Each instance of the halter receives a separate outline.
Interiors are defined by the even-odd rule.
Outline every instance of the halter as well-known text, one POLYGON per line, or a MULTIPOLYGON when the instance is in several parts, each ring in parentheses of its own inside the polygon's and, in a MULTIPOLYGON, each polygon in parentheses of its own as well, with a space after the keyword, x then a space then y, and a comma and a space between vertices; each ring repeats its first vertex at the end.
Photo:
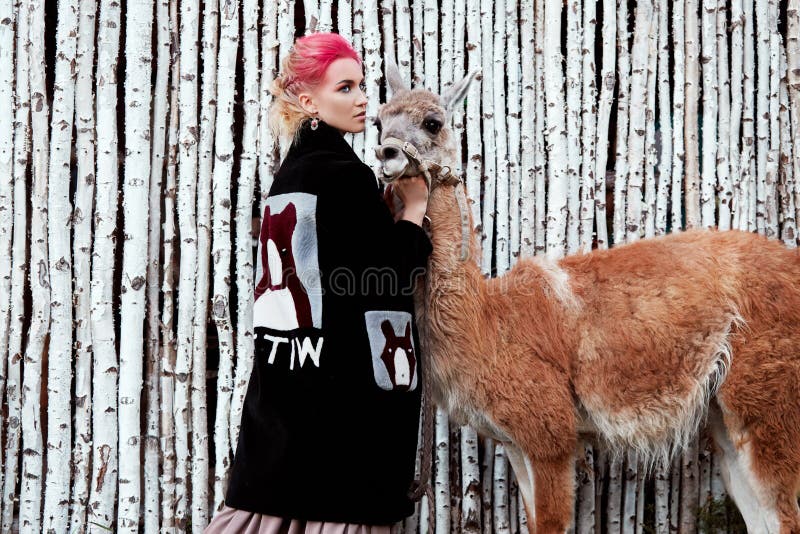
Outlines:
POLYGON ((433 186, 441 184, 455 186, 455 192, 460 214, 462 234, 461 253, 461 261, 466 261, 469 257, 469 249, 471 233, 469 222, 469 216, 464 183, 461 177, 455 174, 449 166, 440 164, 435 161, 421 158, 418 149, 411 143, 395 137, 387 137, 382 144, 395 147, 403 152, 407 156, 408 162, 399 175, 403 175, 412 161, 425 176, 429 192, 433 186))

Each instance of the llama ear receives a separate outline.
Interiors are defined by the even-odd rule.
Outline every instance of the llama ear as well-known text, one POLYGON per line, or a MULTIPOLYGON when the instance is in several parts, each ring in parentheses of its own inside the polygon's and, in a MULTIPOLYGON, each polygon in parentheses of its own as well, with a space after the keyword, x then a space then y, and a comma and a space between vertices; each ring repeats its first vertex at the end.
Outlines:
POLYGON ((409 321, 406 325, 404 336, 404 339, 409 339, 411 334, 410 327, 411 325, 409 321))
POLYGON ((385 63, 385 71, 387 82, 393 94, 395 94, 400 91, 408 91, 410 88, 403 79, 398 67, 391 58, 386 58, 385 63))
POLYGON ((394 339, 396 336, 393 328, 389 319, 382 321, 381 326, 382 331, 386 339, 389 340, 394 339))
POLYGON ((472 81, 481 71, 479 67, 470 72, 463 78, 446 89, 440 98, 448 116, 450 116, 457 105, 461 104, 472 81))

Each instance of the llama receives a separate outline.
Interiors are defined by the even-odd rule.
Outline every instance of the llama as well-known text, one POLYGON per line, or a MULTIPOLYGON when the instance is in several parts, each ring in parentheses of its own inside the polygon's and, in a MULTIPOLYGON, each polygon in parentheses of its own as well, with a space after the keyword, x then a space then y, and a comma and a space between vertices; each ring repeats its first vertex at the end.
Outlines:
POLYGON ((477 71, 473 71, 441 95, 405 85, 394 63, 388 62, 386 76, 394 96, 378 110, 381 144, 376 149, 386 183, 407 175, 426 174, 430 187, 428 214, 433 249, 426 277, 417 284, 415 299, 422 346, 434 401, 447 410, 451 418, 503 443, 524 498, 528 520, 538 534, 567 531, 573 515, 575 453, 579 434, 592 434, 614 454, 634 450, 649 465, 667 461, 687 443, 706 419, 722 458, 723 481, 746 521, 749 533, 800 534, 800 510, 796 501, 800 484, 800 256, 777 242, 754 234, 735 231, 687 231, 555 260, 539 257, 519 260, 504 276, 487 280, 479 270, 480 242, 466 204, 463 183, 449 171, 455 167, 454 139, 448 125, 452 109, 461 102, 477 71))

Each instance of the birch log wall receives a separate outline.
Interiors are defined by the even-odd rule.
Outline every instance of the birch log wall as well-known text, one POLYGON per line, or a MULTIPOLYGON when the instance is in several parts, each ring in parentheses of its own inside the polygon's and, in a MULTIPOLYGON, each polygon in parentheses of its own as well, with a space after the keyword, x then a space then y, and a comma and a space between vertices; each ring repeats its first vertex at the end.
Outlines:
MULTIPOLYGON (((795 248, 800 210, 800 9, 800 0, 313 0, 139 0, 0 0, 0 392, 2 396, 0 526, 1 532, 200 532, 222 504, 253 356, 251 317, 261 208, 285 147, 265 127, 269 83, 296 34, 335 30, 350 38, 364 59, 370 120, 385 94, 382 61, 391 56, 406 80, 439 92, 477 66, 483 71, 450 125, 462 140, 461 160, 475 222, 482 233, 484 275, 500 275, 521 258, 538 254, 560 256, 695 227, 733 228, 762 233, 795 248)), ((719 465, 703 433, 683 455, 648 479, 635 460, 610 465, 603 451, 587 441, 577 448, 575 533, 744 532, 724 494, 719 465)), ((432 502, 424 497, 415 514, 394 529, 406 533, 527 533, 523 503, 502 447, 436 411, 432 502)), ((368 120, 367 133, 346 138, 376 172, 377 131, 368 120)))

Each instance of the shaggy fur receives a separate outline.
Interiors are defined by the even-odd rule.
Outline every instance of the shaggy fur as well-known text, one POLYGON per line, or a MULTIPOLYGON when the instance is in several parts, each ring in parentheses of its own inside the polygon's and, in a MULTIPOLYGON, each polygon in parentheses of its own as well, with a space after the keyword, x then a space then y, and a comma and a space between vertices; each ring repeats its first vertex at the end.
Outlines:
MULTIPOLYGON (((692 438, 710 408, 712 427, 721 454, 725 484, 744 515, 750 532, 800 534, 800 513, 796 499, 800 485, 800 256, 776 241, 745 232, 688 231, 559 260, 522 259, 503 277, 485 280, 475 260, 480 257, 478 233, 473 233, 468 262, 459 261, 461 228, 454 186, 439 185, 430 192, 428 211, 434 248, 426 276, 417 289, 417 317, 436 402, 448 410, 452 418, 504 443, 521 488, 530 521, 538 533, 564 532, 572 522, 574 459, 579 429, 592 431, 614 452, 634 449, 649 464, 668 460, 692 438)), ((384 134, 404 138, 423 136, 417 119, 435 106, 442 115, 459 101, 475 73, 469 75, 441 97, 417 88, 409 94, 390 64, 388 77, 397 96, 380 111, 384 134)), ((444 141, 430 140, 421 151, 429 158, 451 165, 446 127, 444 141)))

